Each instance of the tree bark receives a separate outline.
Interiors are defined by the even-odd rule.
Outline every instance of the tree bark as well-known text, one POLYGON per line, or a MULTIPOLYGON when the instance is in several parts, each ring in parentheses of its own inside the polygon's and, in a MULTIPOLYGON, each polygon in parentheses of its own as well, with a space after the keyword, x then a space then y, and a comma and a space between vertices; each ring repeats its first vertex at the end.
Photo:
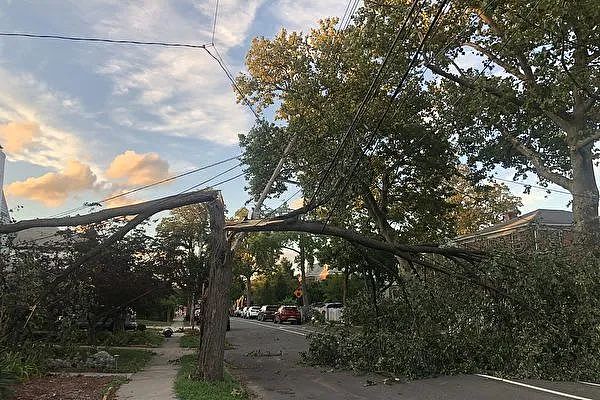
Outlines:
POLYGON ((598 244, 600 237, 600 222, 598 217, 599 193, 594 174, 592 149, 594 145, 591 143, 572 152, 571 157, 571 161, 573 168, 572 190, 573 198, 573 204, 572 206, 574 222, 574 243, 579 245, 598 244))
POLYGON ((251 276, 247 276, 245 277, 246 279, 246 306, 249 307, 250 307, 252 303, 251 298, 251 276))
POLYGON ((302 237, 299 237, 299 257, 301 277, 301 284, 302 296, 303 306, 305 307, 309 305, 309 298, 307 285, 306 278, 306 265, 305 267, 306 260, 305 247, 302 241, 302 237))
POLYGON ((343 270, 343 284, 342 303, 345 307, 347 303, 348 290, 349 276, 349 268, 347 265, 343 270))
POLYGON ((232 277, 232 259, 224 229, 225 224, 224 207, 223 201, 219 198, 208 204, 209 213, 211 220, 210 224, 211 234, 211 246, 209 282, 207 299, 205 309, 203 335, 199 353, 199 374, 201 378, 210 381, 223 380, 223 366, 225 338, 228 316, 229 294, 232 277))

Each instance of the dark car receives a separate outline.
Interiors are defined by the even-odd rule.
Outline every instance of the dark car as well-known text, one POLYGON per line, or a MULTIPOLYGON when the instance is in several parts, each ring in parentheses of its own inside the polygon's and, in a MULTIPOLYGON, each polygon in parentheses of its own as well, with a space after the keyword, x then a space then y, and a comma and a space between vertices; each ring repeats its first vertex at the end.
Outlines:
POLYGON ((275 305, 265 305, 267 306, 262 306, 260 312, 259 310, 258 319, 259 321, 274 320, 275 313, 278 311, 279 306, 275 305))
POLYGON ((297 306, 281 306, 274 315, 274 323, 290 322, 290 324, 301 324, 301 314, 297 306))

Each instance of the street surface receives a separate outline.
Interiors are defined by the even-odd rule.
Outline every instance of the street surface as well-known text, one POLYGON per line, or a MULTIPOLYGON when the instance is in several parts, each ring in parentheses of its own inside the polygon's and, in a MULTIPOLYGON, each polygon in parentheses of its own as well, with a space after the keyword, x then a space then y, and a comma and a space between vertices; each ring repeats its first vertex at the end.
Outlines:
POLYGON ((251 391, 257 394, 259 398, 267 400, 301 399, 358 400, 400 399, 405 400, 462 400, 466 399, 489 400, 543 400, 576 399, 583 400, 600 399, 600 386, 589 383, 579 383, 513 380, 509 382, 496 380, 491 377, 473 375, 447 376, 390 385, 383 384, 383 377, 373 374, 357 376, 349 372, 333 372, 325 368, 317 368, 301 365, 299 352, 307 350, 306 335, 309 331, 308 327, 293 325, 276 325, 270 322, 262 322, 232 318, 230 331, 226 338, 235 348, 226 351, 226 360, 232 373, 241 379, 251 391), (373 381, 374 385, 366 386, 367 381, 373 381))

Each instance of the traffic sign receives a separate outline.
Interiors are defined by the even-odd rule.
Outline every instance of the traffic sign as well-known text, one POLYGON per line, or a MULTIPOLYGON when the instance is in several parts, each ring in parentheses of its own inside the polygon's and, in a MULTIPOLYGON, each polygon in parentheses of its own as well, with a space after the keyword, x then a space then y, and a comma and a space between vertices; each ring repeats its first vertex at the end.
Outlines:
POLYGON ((302 289, 299 288, 294 291, 295 298, 296 297, 298 298, 302 297, 303 291, 302 293, 302 289))

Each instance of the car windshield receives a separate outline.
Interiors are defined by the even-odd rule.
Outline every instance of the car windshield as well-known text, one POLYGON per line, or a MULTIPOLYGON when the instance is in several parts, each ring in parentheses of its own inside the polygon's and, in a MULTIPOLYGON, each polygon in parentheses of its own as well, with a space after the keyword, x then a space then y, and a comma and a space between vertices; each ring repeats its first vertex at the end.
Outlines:
POLYGON ((289 311, 297 311, 297 308, 292 306, 287 306, 289 307, 283 307, 284 310, 289 311))
POLYGON ((327 305, 327 308, 341 308, 344 306, 340 303, 335 303, 327 305))
POLYGON ((260 310, 260 307, 252 307, 251 309, 254 311, 256 311, 260 310))

